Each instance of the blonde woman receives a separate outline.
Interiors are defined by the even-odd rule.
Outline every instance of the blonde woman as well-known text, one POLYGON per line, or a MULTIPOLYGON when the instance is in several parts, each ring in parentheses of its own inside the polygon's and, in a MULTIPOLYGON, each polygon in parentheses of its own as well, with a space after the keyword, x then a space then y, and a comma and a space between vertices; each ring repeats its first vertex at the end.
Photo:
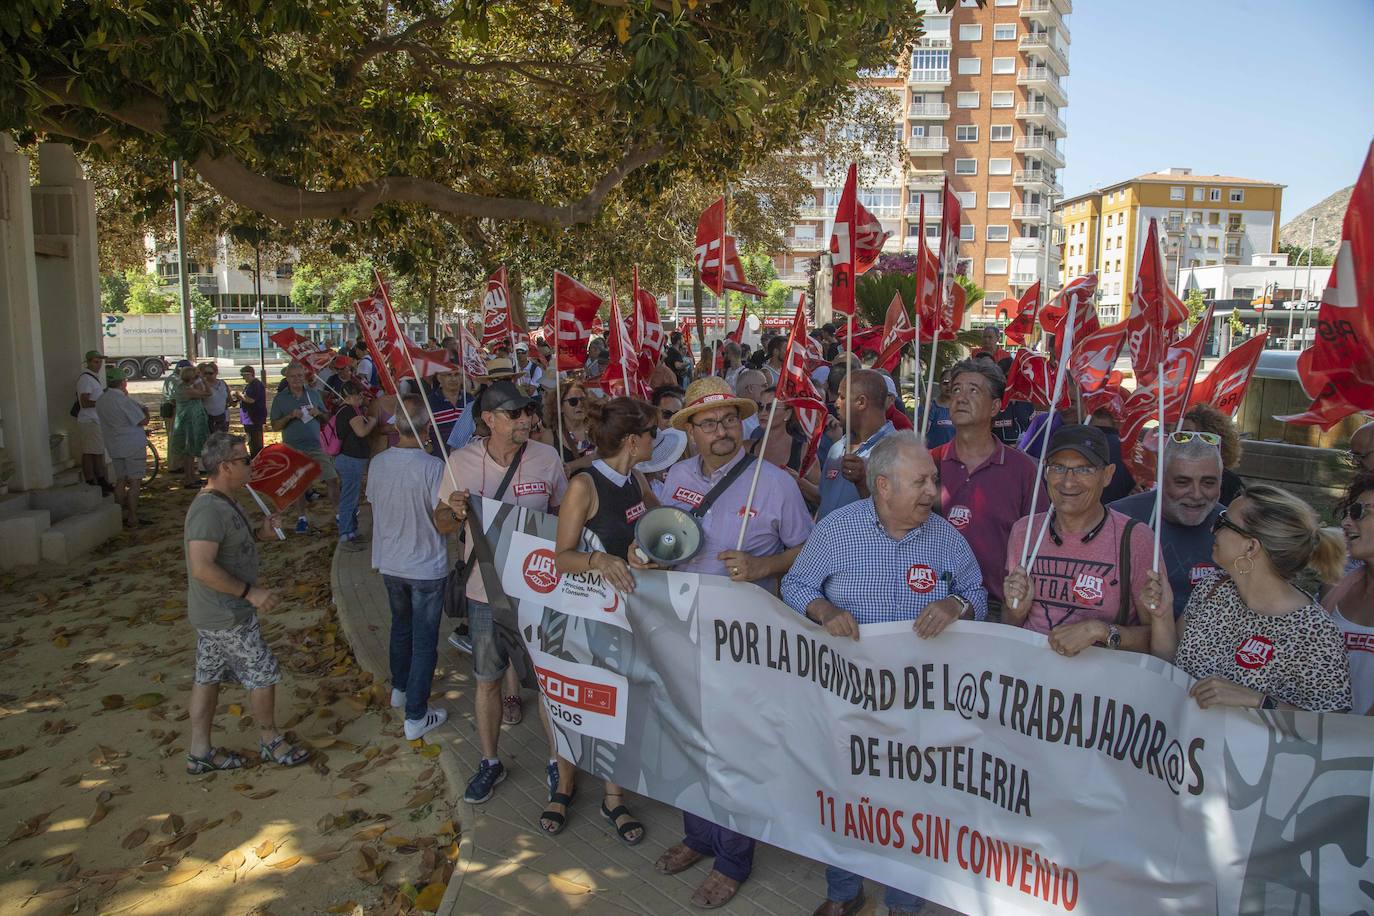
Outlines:
POLYGON ((1311 568, 1327 583, 1340 579, 1345 559, 1344 537, 1334 529, 1322 528, 1314 511, 1294 496, 1272 485, 1255 485, 1236 498, 1214 523, 1213 560, 1224 573, 1196 586, 1175 630, 1171 593, 1150 614, 1152 652, 1199 679, 1189 691, 1203 709, 1218 706, 1301 709, 1315 711, 1349 711, 1353 702, 1350 669, 1341 632, 1318 601, 1292 583, 1303 570, 1311 568))

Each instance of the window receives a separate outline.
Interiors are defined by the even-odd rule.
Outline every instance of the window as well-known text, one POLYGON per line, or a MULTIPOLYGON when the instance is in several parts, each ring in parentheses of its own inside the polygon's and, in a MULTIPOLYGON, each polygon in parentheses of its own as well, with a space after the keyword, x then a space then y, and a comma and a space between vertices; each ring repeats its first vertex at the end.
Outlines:
POLYGON ((813 224, 795 225, 791 233, 792 237, 799 239, 814 239, 816 236, 816 226, 813 224))
POLYGON ((1169 199, 1172 201, 1183 201, 1186 199, 1185 190, 1182 186, 1174 186, 1170 188, 1170 195, 1169 199))
POLYGON ((1194 188, 1193 199, 1196 202, 1204 201, 1205 189, 1201 187, 1194 188))
POLYGON ((1015 72, 1015 58, 1011 57, 994 57, 992 60, 992 67, 991 72, 994 74, 1010 74, 1015 72))
POLYGON ((986 258, 984 272, 987 275, 1004 275, 1007 273, 1008 259, 1004 258, 986 258))
POLYGON ((963 142, 977 142, 979 130, 977 125, 961 125, 956 127, 956 133, 955 140, 963 142))
POLYGON ((1226 247, 1226 255, 1233 257, 1238 257, 1240 254, 1240 240, 1237 239, 1227 240, 1226 247))
POLYGON ((1010 125, 992 125, 990 128, 990 141, 1011 141, 1013 138, 1013 127, 1010 125))
POLYGON ((987 195, 987 207, 990 209, 1005 209, 1010 207, 1010 192, 993 192, 989 191, 987 195))
POLYGON ((1208 213, 1208 225, 1215 226, 1220 226, 1220 213, 1216 211, 1212 211, 1208 213))
POLYGON ((1232 203, 1242 203, 1244 200, 1244 191, 1241 189, 1231 189, 1229 192, 1229 201, 1232 203))
POLYGON ((943 79, 948 77, 949 65, 949 50, 916 49, 912 52, 911 69, 911 76, 916 79, 926 78, 931 79, 938 78, 943 79))
POLYGON ((1001 24, 994 24, 993 33, 993 39, 997 41, 1006 40, 1015 40, 1016 36, 1016 23, 1003 23, 1001 24))
POLYGON ((970 191, 956 191, 954 194, 960 205, 961 209, 966 210, 977 207, 977 196, 976 192, 970 191))
POLYGON ((962 223, 960 229, 960 241, 975 241, 975 227, 970 223, 962 223))
POLYGON ((1221 199, 1221 189, 1215 188, 1208 190, 1208 200, 1211 202, 1219 202, 1221 199))
POLYGON ((975 109, 979 107, 980 101, 980 93, 976 91, 971 91, 967 92, 958 92, 956 95, 956 107, 960 108, 975 109))
POLYGON ((991 158, 988 163, 988 173, 992 175, 1009 175, 1012 171, 1012 160, 1009 158, 991 158))
POLYGON ((977 174, 977 160, 972 158, 957 158, 955 161, 955 174, 964 175, 973 175, 977 174))
POLYGON ((1012 108, 1014 105, 1014 92, 1010 91, 995 91, 991 93, 992 101, 991 108, 1012 108))
POLYGON ((982 37, 982 26, 979 24, 961 24, 959 27, 959 40, 964 41, 979 41, 982 37))
POLYGON ((1005 291, 1001 290, 991 290, 986 292, 984 301, 996 303, 1000 303, 1007 295, 1005 291))
POLYGON ((1009 227, 1006 225, 988 225, 986 228, 986 237, 987 241, 1005 241, 1009 240, 1009 227))
POLYGON ((981 73, 981 58, 959 58, 957 65, 957 71, 959 74, 976 75, 981 73))

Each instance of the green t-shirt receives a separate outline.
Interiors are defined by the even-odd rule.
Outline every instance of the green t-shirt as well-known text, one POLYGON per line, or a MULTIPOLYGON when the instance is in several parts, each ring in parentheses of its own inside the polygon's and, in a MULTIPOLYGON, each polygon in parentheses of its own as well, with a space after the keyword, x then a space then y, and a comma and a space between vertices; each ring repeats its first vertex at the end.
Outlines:
POLYGON ((252 584, 257 583, 258 555, 255 532, 235 503, 214 493, 202 492, 194 499, 186 516, 183 547, 187 558, 188 590, 187 599, 189 620, 194 628, 208 630, 226 629, 246 622, 254 612, 253 606, 245 599, 215 590, 200 582, 191 574, 189 544, 193 541, 211 541, 220 545, 214 562, 239 580, 252 584))
POLYGON ((300 397, 294 396, 289 387, 280 391, 274 396, 271 407, 270 419, 274 422, 289 415, 296 414, 295 418, 282 429, 282 442, 286 445, 299 450, 319 452, 322 448, 320 439, 321 419, 312 417, 308 422, 300 420, 299 410, 308 403, 323 412, 324 404, 319 393, 309 388, 304 388, 300 397))

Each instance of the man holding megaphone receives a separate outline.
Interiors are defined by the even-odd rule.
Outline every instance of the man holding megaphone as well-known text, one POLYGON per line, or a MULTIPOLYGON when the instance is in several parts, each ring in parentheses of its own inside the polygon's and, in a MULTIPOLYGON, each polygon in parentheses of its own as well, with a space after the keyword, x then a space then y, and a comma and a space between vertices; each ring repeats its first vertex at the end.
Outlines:
MULTIPOLYGON (((757 459, 743 450, 742 421, 758 412, 755 401, 736 396, 723 378, 707 376, 694 381, 687 390, 685 406, 672 417, 672 427, 686 432, 697 453, 669 468, 662 492, 662 502, 695 515, 701 527, 701 545, 688 560, 674 566, 677 570, 728 576, 735 581, 753 582, 771 591, 791 566, 814 526, 796 481, 785 470, 765 461, 758 470, 758 482, 751 503, 750 492, 757 459), (748 512, 742 550, 735 548, 748 512)), ((730 900, 751 872, 754 840, 684 811, 684 841, 668 849, 658 860, 656 869, 667 876, 684 871, 705 856, 714 856, 714 868, 692 897, 693 905, 715 908, 730 900)), ((653 566, 633 543, 629 551, 629 564, 641 569, 653 566)))

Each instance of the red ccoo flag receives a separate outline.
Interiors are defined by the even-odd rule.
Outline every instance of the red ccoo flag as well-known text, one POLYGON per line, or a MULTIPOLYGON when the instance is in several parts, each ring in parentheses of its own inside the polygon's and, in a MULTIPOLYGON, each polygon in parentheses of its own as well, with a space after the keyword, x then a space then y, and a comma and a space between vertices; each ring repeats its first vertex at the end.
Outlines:
POLYGON ((309 456, 281 443, 272 443, 260 450, 250 463, 250 477, 249 486, 258 493, 268 498, 279 512, 285 510, 301 497, 321 473, 320 466, 309 456))
POLYGON ((1141 384, 1126 398, 1122 408, 1123 418, 1120 435, 1123 460, 1137 480, 1146 485, 1154 480, 1153 469, 1141 445, 1148 421, 1157 419, 1168 427, 1177 423, 1184 412, 1188 397, 1188 389, 1201 363, 1202 351, 1211 323, 1205 320, 1198 322, 1188 335, 1169 347, 1163 363, 1164 375, 1161 379, 1156 371, 1154 380, 1141 384), (1159 387, 1162 383, 1164 392, 1164 417, 1159 417, 1159 387))
POLYGON ((702 283, 713 290, 719 285, 723 290, 734 290, 755 298, 764 298, 764 292, 746 281, 742 263, 739 257, 734 236, 726 235, 724 239, 725 258, 724 279, 719 278, 717 267, 703 268, 702 273, 702 283))
POLYGON ((962 322, 962 308, 959 304, 963 297, 961 293, 956 293, 955 277, 958 267, 958 254, 961 231, 961 209, 958 199, 950 188, 946 177, 943 192, 943 209, 941 223, 941 250, 939 259, 942 285, 940 299, 940 331, 953 332, 958 330, 962 322))
POLYGON ((1234 348, 1216 364, 1208 375, 1195 383, 1186 407, 1201 403, 1210 404, 1229 416, 1234 416, 1242 402, 1267 337, 1267 330, 1234 348))
POLYGON ((610 396, 644 397, 638 373, 638 360, 629 329, 622 318, 612 281, 610 313, 608 333, 608 350, 607 365, 601 377, 601 385, 610 396))
POLYGON ((786 403, 793 411, 793 415, 808 441, 798 471, 800 476, 806 475, 815 459, 821 436, 824 430, 827 413, 823 398, 811 379, 813 341, 806 332, 805 298, 804 293, 797 307, 783 357, 783 366, 775 393, 776 398, 786 403))
POLYGON ((638 270, 636 265, 633 272, 631 336, 639 366, 639 374, 642 379, 648 379, 661 358, 665 344, 665 337, 659 316, 656 297, 648 291, 640 288, 638 282, 638 270))
POLYGON ((894 293, 894 297, 890 303, 886 314, 880 351, 874 362, 874 367, 890 372, 898 366, 903 348, 915 339, 916 331, 909 318, 899 291, 894 293))
POLYGON ((488 278, 486 291, 482 302, 482 315, 483 333, 481 342, 483 347, 492 348, 502 344, 513 347, 513 339, 514 325, 510 310, 510 298, 507 277, 507 270, 504 265, 488 278))
POLYGON ((301 335, 291 326, 268 336, 270 340, 284 351, 295 361, 304 365, 309 373, 313 375, 330 364, 337 355, 332 349, 322 349, 313 341, 301 335))
POLYGON ((700 214, 696 233, 694 259, 704 284, 719 297, 723 294, 725 277, 722 265, 725 242, 725 201, 723 195, 700 214))
POLYGON ((1141 385, 1149 385, 1158 373, 1158 362, 1168 354, 1173 331, 1188 319, 1188 309, 1168 285, 1158 236, 1157 221, 1151 218, 1136 278, 1130 311, 1127 318, 1128 326, 1127 344, 1129 348, 1136 377, 1141 385))
POLYGON ((1069 361, 1069 373, 1078 385, 1080 392, 1085 398, 1101 390, 1108 385, 1115 364, 1125 341, 1127 326, 1124 321, 1115 325, 1086 331, 1081 339, 1075 330, 1073 351, 1069 361))
POLYGON ((1302 414, 1276 418, 1288 422, 1329 428, 1340 420, 1355 413, 1374 411, 1374 144, 1371 144, 1344 217, 1341 242, 1318 312, 1314 344, 1300 354, 1297 367, 1305 391, 1314 398, 1310 408, 1302 414))
POLYGON ((1013 343, 1025 345, 1027 336, 1033 332, 1038 312, 1041 289, 1041 281, 1037 280, 1016 302, 1014 314, 1004 331, 1006 338, 1013 343))
POLYGON ((581 368, 586 364, 587 351, 602 299, 578 281, 560 271, 554 270, 552 309, 553 315, 553 339, 557 360, 557 371, 567 371, 581 368))
POLYGON ((840 197, 834 222, 829 247, 832 258, 832 308, 835 313, 851 316, 855 313, 855 285, 858 274, 857 264, 856 237, 858 218, 857 183, 857 170, 855 164, 851 164, 840 197))

